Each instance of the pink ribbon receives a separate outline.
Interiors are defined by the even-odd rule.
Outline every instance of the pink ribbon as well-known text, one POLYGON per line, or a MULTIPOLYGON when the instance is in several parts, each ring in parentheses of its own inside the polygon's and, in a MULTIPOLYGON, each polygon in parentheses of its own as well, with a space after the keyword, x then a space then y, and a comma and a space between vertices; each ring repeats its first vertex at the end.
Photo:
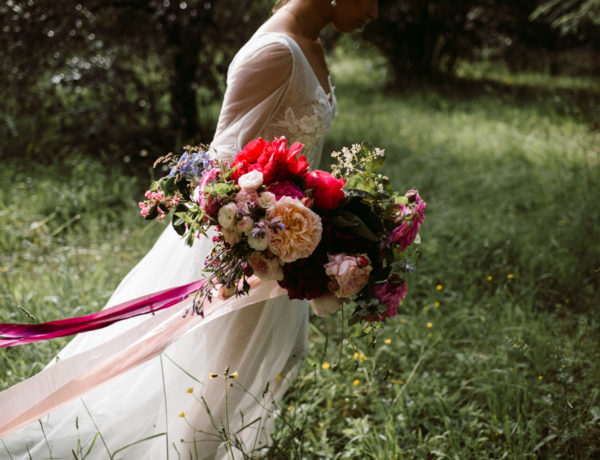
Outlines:
POLYGON ((71 335, 82 332, 103 328, 119 321, 169 308, 183 300, 191 294, 197 291, 205 285, 206 280, 200 280, 181 286, 168 289, 134 299, 89 315, 70 318, 37 324, 22 324, 0 323, 0 348, 9 347, 71 335))

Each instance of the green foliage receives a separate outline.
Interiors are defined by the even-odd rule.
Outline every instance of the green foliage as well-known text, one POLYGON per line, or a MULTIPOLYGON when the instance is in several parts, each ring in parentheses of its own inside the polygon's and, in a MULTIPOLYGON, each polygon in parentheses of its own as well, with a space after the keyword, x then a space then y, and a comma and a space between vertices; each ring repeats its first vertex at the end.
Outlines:
POLYGON ((0 155, 20 156, 27 149, 39 156, 49 156, 47 149, 58 150, 65 145, 82 147, 86 154, 104 153, 112 157, 135 154, 142 150, 161 153, 169 148, 177 148, 189 141, 210 141, 215 123, 215 110, 210 104, 221 99, 227 67, 233 55, 268 15, 271 0, 220 0, 216 2, 189 0, 185 2, 146 0, 106 2, 102 0, 37 2, 21 0, 10 0, 0 5, 0 83, 3 99, 6 103, 0 111, 0 133, 5 134, 6 145, 0 144, 0 155), (31 139, 24 146, 22 139, 31 139))
MULTIPOLYGON (((380 328, 340 344, 341 315, 312 321, 310 354, 283 403, 268 458, 375 458, 379 459, 504 458, 588 459, 600 456, 600 370, 600 324, 598 317, 600 282, 600 215, 597 204, 600 191, 597 79, 588 82, 531 75, 491 74, 446 86, 410 87, 399 93, 381 93, 365 76, 370 64, 356 60, 333 65, 338 93, 339 115, 327 140, 326 151, 364 140, 387 149, 386 173, 397 189, 416 187, 428 201, 418 272, 409 276, 409 295, 398 316, 380 328)), ((144 192, 129 178, 81 157, 46 167, 7 162, 0 171, 0 215, 0 321, 29 322, 54 319, 98 310, 121 278, 148 249, 163 226, 142 221, 135 203, 144 192)), ((0 351, 0 378, 4 388, 41 369, 66 341, 58 340, 0 351)))

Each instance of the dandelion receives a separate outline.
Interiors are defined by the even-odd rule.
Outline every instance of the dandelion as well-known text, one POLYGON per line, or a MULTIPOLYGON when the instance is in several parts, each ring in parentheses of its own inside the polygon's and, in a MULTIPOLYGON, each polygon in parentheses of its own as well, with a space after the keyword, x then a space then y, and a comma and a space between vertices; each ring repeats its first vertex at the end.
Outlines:
POLYGON ((360 381, 359 379, 355 379, 352 384, 354 385, 352 386, 356 386, 360 385, 360 381))
POLYGON ((440 307, 440 302, 438 301, 437 300, 434 304, 434 305, 436 308, 440 307))
POLYGON ((179 415, 179 417, 184 418, 185 417, 185 413, 183 412, 182 411, 179 415))
POLYGON ((432 322, 428 322, 427 324, 427 328, 431 328, 433 327, 433 323, 432 322))
POLYGON ((493 276, 489 275, 488 277, 487 275, 487 281, 491 281, 493 280, 493 276))
POLYGON ((385 339, 384 342, 386 344, 391 344, 391 339, 387 338, 389 339, 385 339))
POLYGON ((443 289, 443 285, 442 284, 438 284, 436 287, 436 290, 441 291, 443 289))
POLYGON ((510 273, 507 275, 507 279, 512 279, 514 278, 514 274, 513 273, 510 273))
POLYGON ((539 375, 538 377, 538 381, 539 379, 540 381, 543 380, 543 376, 541 375, 539 375))
POLYGON ((361 353, 359 357, 359 360, 362 362, 364 362, 366 359, 365 355, 361 353))
POLYGON ((287 410, 290 412, 292 412, 293 409, 292 406, 288 406, 287 410))
POLYGON ((357 352, 355 352, 353 356, 354 359, 358 359, 359 357, 359 353, 357 352))
POLYGON ((324 363, 323 361, 321 368, 322 366, 322 369, 326 370, 330 368, 331 366, 329 362, 325 361, 324 363))
POLYGON ((191 387, 187 389, 187 393, 193 393, 193 387, 191 387))

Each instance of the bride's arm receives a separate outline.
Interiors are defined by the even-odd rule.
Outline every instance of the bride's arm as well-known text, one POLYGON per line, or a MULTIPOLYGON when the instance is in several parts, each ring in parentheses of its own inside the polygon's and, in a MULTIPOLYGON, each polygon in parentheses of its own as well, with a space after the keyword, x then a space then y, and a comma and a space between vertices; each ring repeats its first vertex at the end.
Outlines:
POLYGON ((293 59, 290 51, 284 44, 275 42, 267 44, 250 52, 242 52, 235 58, 230 67, 227 80, 227 86, 215 136, 211 145, 212 150, 216 152, 219 159, 231 161, 246 143, 262 134, 276 112, 281 106, 283 97, 290 86, 290 79, 293 68, 293 59))

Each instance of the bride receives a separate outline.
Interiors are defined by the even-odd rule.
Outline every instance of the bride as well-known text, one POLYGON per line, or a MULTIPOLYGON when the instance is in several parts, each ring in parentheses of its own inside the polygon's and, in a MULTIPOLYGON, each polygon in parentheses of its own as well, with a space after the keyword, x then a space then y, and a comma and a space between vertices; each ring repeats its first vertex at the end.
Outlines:
MULTIPOLYGON (((80 458, 97 459, 117 458, 126 459, 208 458, 256 456, 267 446, 278 402, 299 369, 307 347, 308 309, 306 302, 290 301, 277 290, 264 291, 221 303, 228 308, 213 317, 183 316, 187 301, 151 316, 136 317, 94 332, 79 335, 70 342, 44 371, 0 394, 0 459, 80 458)), ((248 141, 260 137, 271 141, 276 135, 305 144, 302 152, 314 166, 318 163, 324 136, 334 117, 336 102, 318 34, 328 23, 343 33, 361 27, 378 15, 378 0, 279 0, 275 12, 234 57, 227 75, 227 88, 211 151, 217 158, 231 161, 248 141)), ((190 249, 169 226, 149 252, 123 280, 109 301, 107 307, 147 294, 201 279, 203 262, 210 249, 210 238, 199 239, 190 249)))

